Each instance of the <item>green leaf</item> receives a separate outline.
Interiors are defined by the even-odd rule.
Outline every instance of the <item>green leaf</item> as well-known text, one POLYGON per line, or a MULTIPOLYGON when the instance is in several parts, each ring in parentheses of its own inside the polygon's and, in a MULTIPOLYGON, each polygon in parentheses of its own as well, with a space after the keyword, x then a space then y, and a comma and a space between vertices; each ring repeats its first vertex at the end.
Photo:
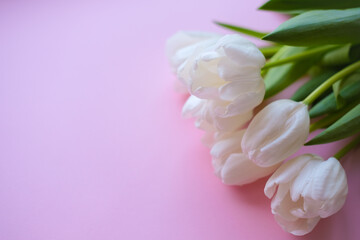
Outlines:
MULTIPOLYGON (((314 56, 313 58, 285 64, 277 67, 270 68, 267 73, 264 79, 266 90, 265 98, 271 97, 287 87, 301 77, 306 74, 306 73, 310 68, 312 66, 320 59, 314 56)), ((276 55, 275 53, 274 57, 270 60, 275 61, 289 57, 297 54, 307 50, 307 47, 296 47, 284 46, 276 55)))
POLYGON ((288 20, 282 24, 272 32, 264 37, 262 39, 286 45, 301 46, 308 46, 328 44, 337 44, 360 43, 360 8, 351 8, 353 9, 341 10, 324 10, 308 11, 288 20))
POLYGON ((304 11, 318 9, 343 9, 360 7, 360 1, 354 0, 270 0, 258 9, 264 10, 285 12, 304 11))
MULTIPOLYGON (((350 77, 342 87, 339 93, 339 94, 343 100, 344 101, 343 106, 349 103, 356 101, 360 98, 360 73, 356 73, 350 77)), ((337 105, 337 104, 334 92, 328 95, 328 96, 323 99, 310 109, 309 114, 311 118, 313 118, 325 114, 337 111, 339 109, 337 105)))
POLYGON ((360 99, 356 101, 345 106, 341 109, 333 113, 327 115, 323 118, 317 121, 310 125, 310 132, 312 132, 318 129, 322 128, 326 128, 338 120, 352 109, 357 105, 360 103, 360 99))
POLYGON ((331 51, 325 54, 322 60, 322 65, 327 66, 334 66, 345 65, 356 61, 360 59, 360 44, 353 45, 349 44, 346 45, 342 47, 331 51))
POLYGON ((310 141, 305 144, 306 145, 311 145, 322 144, 336 141, 353 135, 359 132, 360 132, 360 104, 356 106, 341 118, 333 124, 328 128, 315 137, 310 141))
POLYGON ((339 93, 340 93, 340 90, 342 86, 342 81, 344 80, 340 80, 336 82, 332 85, 333 92, 336 100, 336 105, 338 110, 339 109, 343 106, 344 106, 345 102, 345 100, 343 99, 339 93))
POLYGON ((215 21, 214 23, 225 28, 232 30, 236 32, 239 32, 253 37, 260 38, 260 39, 266 35, 267 33, 260 32, 246 28, 229 24, 224 23, 215 21))
POLYGON ((291 99, 295 101, 301 101, 303 100, 312 92, 325 81, 329 78, 334 74, 336 73, 336 71, 331 69, 328 69, 313 77, 298 89, 294 94, 291 99))

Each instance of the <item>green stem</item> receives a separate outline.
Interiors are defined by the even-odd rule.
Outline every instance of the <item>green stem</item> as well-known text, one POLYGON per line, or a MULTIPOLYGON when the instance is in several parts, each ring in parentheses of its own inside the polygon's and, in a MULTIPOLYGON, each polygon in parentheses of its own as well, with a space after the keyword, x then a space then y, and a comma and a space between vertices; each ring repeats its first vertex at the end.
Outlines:
POLYGON ((255 37, 260 39, 266 35, 268 34, 266 33, 256 31, 246 28, 238 26, 228 24, 215 21, 214 23, 218 25, 234 31, 242 33, 250 36, 255 37))
POLYGON ((321 53, 325 53, 329 51, 339 47, 340 46, 330 45, 325 45, 327 46, 323 46, 311 49, 292 56, 275 61, 266 63, 262 69, 265 69, 281 65, 292 62, 305 59, 321 53))
POLYGON ((260 50, 263 54, 266 57, 264 58, 269 58, 271 57, 279 51, 282 46, 278 45, 274 46, 271 46, 260 48, 260 50))
POLYGON ((327 80, 324 82, 309 95, 303 100, 303 103, 306 105, 310 105, 314 101, 323 93, 329 88, 337 81, 345 77, 350 74, 356 70, 360 68, 360 61, 358 61, 348 66, 335 74, 327 80))
POLYGON ((348 153, 348 152, 359 144, 360 144, 360 136, 357 137, 341 149, 334 155, 335 158, 339 160, 348 153))

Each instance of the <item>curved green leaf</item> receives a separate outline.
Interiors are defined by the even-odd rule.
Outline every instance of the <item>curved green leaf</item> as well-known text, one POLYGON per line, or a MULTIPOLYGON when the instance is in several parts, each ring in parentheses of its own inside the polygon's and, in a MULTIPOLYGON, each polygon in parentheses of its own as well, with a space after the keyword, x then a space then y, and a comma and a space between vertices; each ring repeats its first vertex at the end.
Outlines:
MULTIPOLYGON (((356 101, 360 98, 360 74, 358 73, 353 74, 355 75, 350 76, 348 80, 346 80, 344 85, 340 91, 339 94, 344 102, 343 105, 356 101)), ((335 112, 335 111, 339 110, 334 93, 332 93, 323 99, 310 109, 309 114, 311 118, 317 117, 327 113, 335 112)))
POLYGON ((322 144, 336 141, 353 135, 359 132, 360 132, 360 104, 354 107, 354 108, 333 124, 328 128, 315 137, 310 141, 305 144, 306 145, 311 145, 322 144))
POLYGON ((300 46, 307 46, 327 44, 337 44, 360 43, 360 8, 351 8, 353 9, 339 10, 324 10, 308 11, 290 19, 282 24, 272 32, 264 37, 262 38, 265 40, 271 41, 287 45, 300 46))
POLYGON ((336 71, 331 69, 328 69, 323 72, 313 77, 298 89, 291 98, 292 100, 297 101, 301 101, 303 100, 312 92, 325 81, 329 78, 334 74, 336 73, 336 71))
POLYGON ((340 92, 342 85, 343 81, 342 79, 338 81, 333 84, 332 87, 334 95, 335 96, 337 109, 339 109, 346 103, 345 101, 340 94, 340 92))
POLYGON ((253 37, 260 38, 264 37, 267 33, 259 32, 251 29, 238 26, 233 25, 215 21, 214 23, 222 27, 232 30, 236 32, 239 32, 253 37))
POLYGON ((360 7, 360 1, 354 0, 270 0, 260 7, 259 9, 263 10, 276 11, 284 12, 301 11, 311 10, 318 9, 343 9, 360 7))
POLYGON ((310 125, 310 132, 312 132, 318 129, 322 128, 326 128, 338 120, 352 109, 357 105, 360 103, 360 99, 358 99, 358 100, 352 103, 350 103, 341 109, 333 113, 327 115, 323 118, 317 121, 310 125))

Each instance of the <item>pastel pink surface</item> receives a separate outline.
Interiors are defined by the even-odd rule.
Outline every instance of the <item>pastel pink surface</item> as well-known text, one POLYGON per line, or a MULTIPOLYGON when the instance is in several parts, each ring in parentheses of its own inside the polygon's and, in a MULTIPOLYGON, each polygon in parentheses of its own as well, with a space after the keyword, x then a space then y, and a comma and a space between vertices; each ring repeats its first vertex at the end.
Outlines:
MULTIPOLYGON (((270 202, 263 194, 265 179, 241 188, 224 186, 213 173, 208 149, 200 143, 202 133, 193 126, 193 121, 182 119, 179 112, 186 97, 173 91, 175 78, 171 72, 164 54, 165 39, 178 30, 199 30, 227 32, 211 23, 215 19, 267 31, 274 29, 285 18, 279 15, 255 10, 265 1, 198 1, 185 0, 181 1, 96 1, 10 2, 0 2, 0 213, 0 240, 55 240, 160 239, 299 239, 281 230, 270 213, 270 202)), ((360 239, 359 189, 360 151, 356 151, 345 162, 349 185, 349 196, 344 208, 332 217, 322 220, 313 232, 300 239, 360 239)), ((301 151, 318 153, 326 158, 333 154, 342 143, 321 147, 310 147, 301 151)))

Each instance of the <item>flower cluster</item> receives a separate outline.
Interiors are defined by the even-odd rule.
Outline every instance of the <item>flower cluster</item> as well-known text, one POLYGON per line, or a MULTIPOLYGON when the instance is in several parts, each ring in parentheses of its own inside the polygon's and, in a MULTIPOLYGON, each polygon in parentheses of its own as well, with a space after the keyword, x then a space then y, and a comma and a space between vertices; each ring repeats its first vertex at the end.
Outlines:
POLYGON ((167 54, 173 70, 185 89, 190 95, 183 108, 182 113, 184 117, 195 117, 195 126, 205 131, 215 173, 226 185, 242 185, 250 183, 274 173, 267 182, 265 189, 266 196, 272 199, 271 208, 277 222, 287 231, 295 235, 303 235, 311 231, 320 219, 331 215, 338 211, 344 204, 347 193, 347 185, 345 172, 337 160, 333 157, 326 161, 310 153, 282 163, 289 157, 298 151, 305 143, 308 137, 310 122, 308 107, 305 103, 286 99, 273 101, 262 109, 254 116, 253 110, 263 102, 265 91, 265 85, 261 74, 261 70, 265 63, 265 58, 261 51, 252 43, 236 34, 222 36, 217 34, 194 32, 179 32, 168 40, 166 48, 167 54))
POLYGON ((179 79, 191 94, 183 108, 183 116, 196 118, 195 125, 212 136, 213 141, 209 144, 212 148, 213 162, 216 175, 220 177, 224 183, 242 185, 256 180, 273 172, 275 168, 263 168, 255 164, 248 158, 249 154, 242 153, 240 141, 244 132, 241 128, 253 118, 253 109, 263 101, 265 91, 265 87, 260 71, 266 62, 263 55, 255 45, 249 41, 236 34, 221 36, 216 34, 193 32, 178 32, 167 41, 167 54, 173 69, 179 79), (243 175, 245 168, 248 168, 247 176, 243 175))

